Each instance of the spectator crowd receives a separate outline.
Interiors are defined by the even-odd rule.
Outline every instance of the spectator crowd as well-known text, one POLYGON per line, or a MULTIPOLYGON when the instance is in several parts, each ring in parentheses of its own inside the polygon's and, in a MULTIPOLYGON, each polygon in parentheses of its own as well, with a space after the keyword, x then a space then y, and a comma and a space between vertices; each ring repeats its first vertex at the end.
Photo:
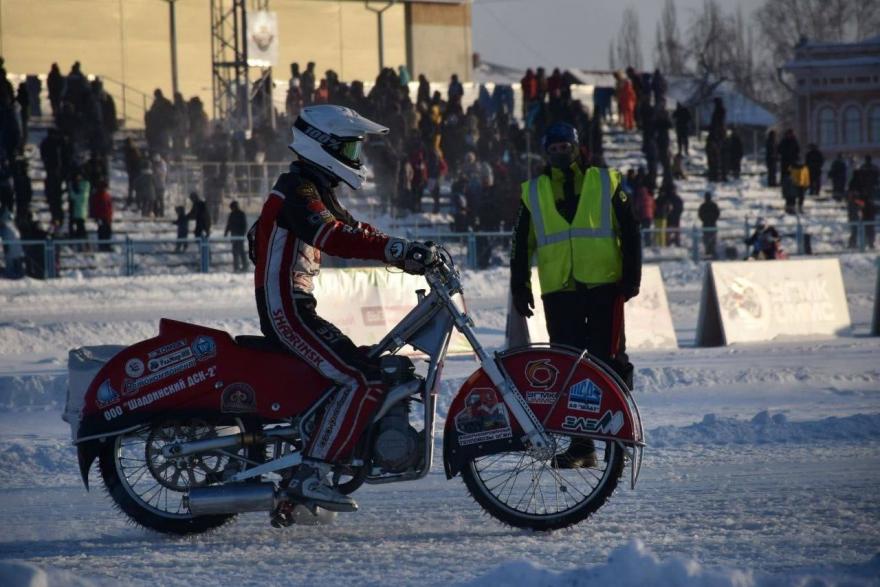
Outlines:
MULTIPOLYGON (((542 171, 541 135, 549 125, 562 120, 577 128, 582 162, 604 166, 603 125, 616 103, 619 123, 626 132, 639 133, 644 164, 624 171, 623 186, 632 196, 646 246, 680 246, 683 202, 675 183, 687 177, 695 121, 691 104, 668 104, 668 83, 661 71, 639 72, 632 67, 614 73, 615 87, 594 89, 592 110, 572 95, 576 77, 563 70, 528 69, 520 81, 523 110, 514 113, 514 90, 508 85, 480 86, 465 106, 465 86, 453 74, 441 93, 421 74, 414 84, 406 67, 383 69, 371 85, 358 80, 346 83, 330 69, 319 80, 315 62, 291 64, 283 113, 274 111, 271 76, 262 77, 252 88, 253 132, 248 133, 226 120, 210 122, 200 99, 175 93, 170 100, 157 88, 145 116, 144 142, 138 143, 129 136, 114 150, 114 134, 118 129, 116 105, 98 77, 88 78, 77 61, 65 76, 54 62, 45 81, 53 124, 39 145, 51 224, 44 229, 31 212, 32 187, 25 150, 32 113, 39 115, 40 80, 32 75, 14 89, 0 63, 0 220, 6 240, 14 233, 23 239, 86 238, 88 222, 93 221, 100 242, 112 239, 114 210, 110 190, 110 156, 118 155, 129 179, 123 206, 145 218, 166 219, 171 164, 185 160, 200 168, 206 198, 190 193, 191 210, 178 206, 173 223, 181 240, 195 222, 194 237, 209 237, 212 224, 219 223, 223 197, 237 194, 241 179, 233 163, 289 160, 287 129, 302 109, 313 104, 332 103, 350 107, 391 129, 389 135, 369 139, 363 151, 373 173, 380 210, 394 217, 441 211, 441 186, 448 186, 453 231, 496 231, 512 225, 520 195, 520 182, 542 171)), ((805 155, 790 128, 777 143, 775 130, 768 133, 765 148, 768 186, 780 186, 786 213, 803 214, 805 195, 819 196, 825 167, 834 199, 846 204, 850 222, 874 221, 878 171, 869 156, 861 166, 839 154, 829 165, 816 145, 808 145, 805 155)), ((742 174, 743 142, 736 128, 729 128, 723 100, 715 97, 706 140, 707 179, 711 182, 735 181, 742 174)), ((717 258, 717 225, 721 212, 708 191, 698 215, 704 229, 703 244, 708 257, 717 258)), ((223 234, 242 238, 247 221, 236 203, 223 234)), ((41 273, 42 254, 24 249, 21 271, 41 273)), ((237 271, 245 266, 240 245, 233 253, 237 271)), ((857 228, 853 226, 849 246, 857 246, 857 228)), ((873 247, 872 226, 863 235, 873 247)), ((110 250, 108 244, 99 242, 98 250, 110 250)), ((187 250, 182 241, 175 250, 187 250)))

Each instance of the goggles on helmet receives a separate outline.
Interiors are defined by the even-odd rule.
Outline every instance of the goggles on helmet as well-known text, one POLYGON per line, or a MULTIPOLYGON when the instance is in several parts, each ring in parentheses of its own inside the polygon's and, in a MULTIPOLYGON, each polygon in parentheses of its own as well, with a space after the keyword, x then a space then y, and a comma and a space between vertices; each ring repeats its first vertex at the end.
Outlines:
POLYGON ((300 116, 294 123, 294 127, 298 129, 321 145, 323 149, 336 159, 349 166, 358 169, 361 167, 360 155, 362 150, 363 142, 363 137, 337 137, 327 133, 308 123, 300 116))

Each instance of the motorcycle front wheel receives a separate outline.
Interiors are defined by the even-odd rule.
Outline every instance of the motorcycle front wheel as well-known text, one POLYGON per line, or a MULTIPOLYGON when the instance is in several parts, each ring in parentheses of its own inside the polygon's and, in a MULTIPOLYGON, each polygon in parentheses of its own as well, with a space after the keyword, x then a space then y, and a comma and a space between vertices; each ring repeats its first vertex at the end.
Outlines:
POLYGON ((615 489, 624 467, 624 450, 617 442, 595 440, 597 461, 595 467, 566 469, 555 467, 557 456, 566 451, 571 441, 568 436, 554 435, 557 446, 555 457, 547 460, 539 460, 522 451, 498 453, 471 459, 462 470, 462 477, 470 493, 480 506, 501 522, 516 527, 545 531, 568 527, 586 519, 603 505, 615 489))

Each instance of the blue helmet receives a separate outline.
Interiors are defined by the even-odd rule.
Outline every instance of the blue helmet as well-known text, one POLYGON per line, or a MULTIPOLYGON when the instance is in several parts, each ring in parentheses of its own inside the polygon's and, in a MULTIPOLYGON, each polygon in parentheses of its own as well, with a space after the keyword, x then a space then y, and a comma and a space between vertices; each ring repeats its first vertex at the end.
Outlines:
POLYGON ((555 143, 567 142, 578 146, 578 134, 576 129, 570 124, 563 122, 557 122, 550 125, 546 130, 542 139, 542 149, 546 152, 548 146, 555 143))

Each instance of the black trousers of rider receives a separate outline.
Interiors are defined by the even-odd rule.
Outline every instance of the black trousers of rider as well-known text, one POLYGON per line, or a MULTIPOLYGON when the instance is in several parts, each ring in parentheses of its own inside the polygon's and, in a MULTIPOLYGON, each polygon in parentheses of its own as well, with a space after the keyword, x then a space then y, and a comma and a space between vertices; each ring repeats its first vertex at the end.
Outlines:
POLYGON ((564 291, 542 295, 550 343, 567 345, 580 349, 586 348, 590 354, 610 366, 624 381, 631 390, 633 385, 633 368, 625 351, 623 308, 624 300, 616 284, 609 284, 589 288, 580 284, 575 291, 564 291))

